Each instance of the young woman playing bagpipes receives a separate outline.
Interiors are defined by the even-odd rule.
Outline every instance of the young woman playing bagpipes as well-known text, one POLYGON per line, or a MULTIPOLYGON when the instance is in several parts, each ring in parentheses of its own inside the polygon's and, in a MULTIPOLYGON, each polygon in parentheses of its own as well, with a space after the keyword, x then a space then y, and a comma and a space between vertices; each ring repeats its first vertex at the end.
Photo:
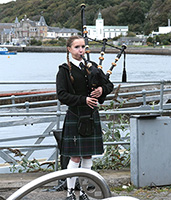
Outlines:
MULTIPOLYGON (((71 169, 80 167, 83 168, 91 169, 92 165, 92 155, 97 155, 103 153, 103 146, 102 131, 100 123, 100 119, 98 109, 98 103, 102 103, 107 95, 112 92, 113 88, 113 84, 107 79, 103 79, 99 85, 95 88, 93 88, 91 83, 92 77, 91 71, 87 68, 86 64, 81 56, 84 56, 85 52, 85 39, 81 36, 71 36, 67 41, 67 62, 59 66, 59 70, 57 74, 57 79, 56 83, 57 91, 57 96, 61 103, 66 104, 68 108, 65 118, 63 127, 61 143, 61 155, 65 156, 69 156, 70 158, 67 168, 71 169)), ((75 200, 76 198, 74 190, 75 187, 76 177, 67 178, 67 186, 68 190, 66 200, 75 200)), ((79 199, 84 200, 89 199, 85 192, 80 188, 80 194, 79 199)), ((97 64, 91 61, 93 67, 97 68, 97 64)))

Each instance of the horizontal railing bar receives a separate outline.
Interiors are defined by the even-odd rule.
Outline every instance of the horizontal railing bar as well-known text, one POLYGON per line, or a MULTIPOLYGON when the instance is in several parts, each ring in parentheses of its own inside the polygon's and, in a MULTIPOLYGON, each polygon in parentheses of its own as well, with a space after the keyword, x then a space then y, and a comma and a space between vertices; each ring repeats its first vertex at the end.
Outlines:
POLYGON ((0 81, 0 84, 56 84, 56 81, 0 81))
POLYGON ((41 144, 43 145, 37 144, 23 145, 19 145, 15 144, 17 145, 0 145, 0 149, 16 148, 53 148, 53 147, 57 148, 59 146, 56 144, 41 144))
POLYGON ((120 142, 105 142, 102 144, 107 145, 130 145, 130 142, 122 142, 118 141, 120 142))
MULTIPOLYGON (((117 84, 116 88, 119 87, 119 86, 120 85, 120 89, 121 88, 128 88, 126 87, 130 88, 133 87, 137 87, 142 86, 140 87, 145 86, 158 85, 162 84, 160 83, 162 82, 153 83, 155 82, 150 83, 146 83, 144 82, 136 84, 131 84, 127 85, 125 84, 129 82, 127 82, 123 84, 122 82, 122 85, 119 84, 118 86, 117 84)), ((114 81, 114 83, 115 83, 115 82, 114 81)))
POLYGON ((33 94, 23 95, 19 95, 15 94, 17 95, 12 95, 8 97, 1 97, 0 100, 8 100, 13 98, 14 96, 14 99, 18 99, 28 97, 35 97, 40 96, 38 97, 45 96, 56 95, 56 92, 46 92, 42 93, 33 94))
MULTIPOLYGON (((137 110, 148 109, 148 107, 149 107, 151 111, 151 107, 148 106, 150 105, 142 105, 138 107, 137 106, 135 107, 129 107, 123 108, 119 108, 118 111, 123 111, 126 110, 124 111, 128 110, 126 111, 133 110, 137 110)), ((169 103, 164 105, 163 106, 163 110, 171 110, 171 104, 169 103)), ((159 110, 160 106, 161 105, 156 105, 152 106, 153 108, 153 110, 159 110)))
POLYGON ((59 101, 57 100, 50 100, 48 101, 44 101, 32 102, 28 102, 22 103, 16 104, 2 105, 1 104, 0 108, 4 108, 19 107, 23 107, 24 106, 25 108, 26 104, 27 103, 28 103, 28 106, 33 106, 42 104, 41 105, 56 103, 59 101))
MULTIPOLYGON (((56 81, 0 81, 0 84, 56 84, 56 81)), ((129 81, 125 82, 117 81, 111 81, 114 83, 126 84, 131 83, 171 83, 171 80, 163 80, 155 81, 157 80, 153 81, 155 80, 149 80, 147 81, 129 81)))
POLYGON ((22 113, 11 113, 13 112, 9 113, 0 113, 0 117, 4 117, 19 116, 57 116, 64 115, 67 113, 65 112, 61 112, 57 111, 59 112, 43 112, 45 113, 42 112, 38 113, 40 112, 34 113, 26 113, 28 112, 22 113))
MULTIPOLYGON (((125 111, 118 111, 114 110, 116 111, 100 111, 99 110, 100 114, 104 115, 108 114, 112 115, 121 114, 144 114, 149 113, 158 114, 167 113, 171 113, 171 110, 141 110, 125 111)), ((38 113, 11 113, 13 112, 9 113, 0 113, 0 117, 17 116, 52 116, 50 115, 55 116, 65 115, 67 113, 65 112, 61 112, 57 111, 59 112, 54 112, 38 113)))
POLYGON ((103 113, 103 115, 108 114, 112 115, 121 114, 148 114, 146 113, 150 114, 149 113, 155 114, 170 113, 171 113, 171 110, 134 110, 132 111, 105 111, 107 112, 103 111, 99 113, 102 115, 103 113))
MULTIPOLYGON (((117 95, 120 97, 128 96, 133 95, 142 95, 143 93, 148 94, 156 93, 160 93, 160 90, 145 90, 144 92, 142 91, 131 92, 123 93, 118 93, 117 95)), ((171 89, 167 88, 168 89, 163 89, 163 92, 166 92, 171 91, 171 89)), ((111 98, 115 95, 111 94, 107 96, 107 97, 111 98)))
POLYGON ((31 144, 23 145, 19 145, 15 144, 17 145, 0 145, 0 149, 5 148, 15 148, 13 147, 22 148, 35 148, 33 147, 38 148, 47 148, 58 147, 58 145, 56 144, 31 144))
POLYGON ((18 140, 24 140, 29 139, 40 138, 51 137, 54 135, 51 133, 47 134, 42 134, 44 135, 41 134, 29 136, 25 136, 21 137, 10 138, 0 139, 0 142, 6 142, 18 140))
MULTIPOLYGON (((40 145, 36 144, 26 145, 19 145, 15 144, 17 145, 0 145, 0 149, 4 149, 15 148, 36 148, 34 149, 41 148, 58 148, 58 145, 56 144, 48 144, 40 145)), ((107 145, 130 145, 130 142, 124 142, 120 141, 122 142, 118 141, 120 142, 105 142, 102 144, 107 145)))

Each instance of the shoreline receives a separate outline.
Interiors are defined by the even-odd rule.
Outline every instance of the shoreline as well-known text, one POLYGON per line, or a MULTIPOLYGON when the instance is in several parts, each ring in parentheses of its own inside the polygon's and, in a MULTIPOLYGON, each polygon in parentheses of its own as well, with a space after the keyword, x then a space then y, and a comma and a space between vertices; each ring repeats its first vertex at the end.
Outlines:
MULTIPOLYGON (((52 47, 46 46, 30 46, 22 47, 14 46, 11 46, 7 47, 9 51, 14 51, 26 53, 24 52, 31 52, 48 53, 65 53, 66 51, 66 47, 56 47, 50 46, 52 47)), ((129 47, 124 51, 128 54, 139 54, 156 55, 171 55, 171 48, 142 48, 136 47, 138 48, 129 47)), ((119 51, 119 50, 111 48, 106 48, 105 54, 106 53, 118 53, 119 51)), ((93 53, 100 53, 101 49, 102 48, 90 48, 92 54, 93 53)))

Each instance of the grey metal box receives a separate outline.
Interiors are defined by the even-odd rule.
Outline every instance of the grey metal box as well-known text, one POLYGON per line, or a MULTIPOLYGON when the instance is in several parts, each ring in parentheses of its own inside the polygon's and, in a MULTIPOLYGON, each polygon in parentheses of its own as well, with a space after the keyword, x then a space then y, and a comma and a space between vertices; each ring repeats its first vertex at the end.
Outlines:
POLYGON ((145 116, 132 116, 130 120, 131 132, 130 138, 131 148, 131 182, 137 187, 152 186, 157 185, 155 186, 167 185, 171 184, 171 117, 160 117, 147 115, 145 116))

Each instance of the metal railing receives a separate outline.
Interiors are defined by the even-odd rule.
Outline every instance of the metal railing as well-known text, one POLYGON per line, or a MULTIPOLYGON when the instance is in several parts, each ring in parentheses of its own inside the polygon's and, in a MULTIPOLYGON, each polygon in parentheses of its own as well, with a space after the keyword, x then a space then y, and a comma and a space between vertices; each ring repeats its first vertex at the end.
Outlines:
MULTIPOLYGON (((164 89, 164 85, 166 84, 170 84, 170 81, 155 81, 157 82, 150 83, 140 82, 136 82, 137 83, 136 85, 135 82, 130 82, 129 82, 125 84, 121 87, 123 88, 126 87, 130 89, 130 88, 139 86, 144 87, 151 86, 155 84, 160 86, 160 89, 150 90, 146 90, 144 89, 140 91, 131 92, 127 92, 119 93, 116 95, 120 98, 124 98, 131 96, 136 96, 140 95, 143 97, 136 97, 138 98, 137 102, 142 102, 142 105, 146 105, 149 97, 149 96, 146 95, 152 94, 150 95, 158 93, 160 95, 159 96, 149 100, 153 101, 154 99, 154 101, 158 100, 160 102, 159 106, 161 110, 163 107, 163 101, 164 93, 169 92, 171 92, 171 87, 169 88, 164 89), (128 86, 126 84, 130 84, 133 83, 135 84, 128 86), (139 83, 139 85, 137 85, 137 84, 139 83)), ((0 101, 5 100, 11 100, 11 103, 13 104, 5 105, 0 105, 0 109, 3 108, 8 108, 25 107, 28 112, 29 107, 36 106, 40 105, 55 104, 57 103, 57 99, 46 101, 29 102, 27 101, 23 103, 19 103, 17 104, 15 103, 15 99, 19 99, 27 97, 27 98, 36 97, 51 96, 57 94, 54 92, 47 93, 46 91, 46 93, 36 94, 24 95, 20 95, 18 96, 12 95, 9 97, 2 97, 1 96, 0 101)), ((0 84, 27 84, 25 83, 34 84, 42 84, 42 82, 0 82, 0 84)), ((110 94, 112 95, 108 95, 108 98, 113 100, 114 94, 110 94)), ((133 100, 130 100, 128 101, 133 103, 133 100)), ((51 84, 49 83, 53 84, 54 82, 47 83, 51 84)), ((117 84, 117 81, 116 83, 113 84, 117 84)), ((116 89, 118 87, 117 85, 116 89)))
MULTIPOLYGON (((12 104, 6 105, 0 105, 0 109, 1 111, 0 115, 1 119, 8 117, 13 117, 9 120, 0 121, 0 129, 4 127, 9 127, 22 126, 45 123, 50 123, 46 129, 42 134, 35 134, 31 136, 21 136, 8 138, 4 138, 0 139, 0 157, 4 159, 7 163, 16 163, 16 160, 9 155, 9 148, 18 148, 22 150, 27 152, 25 156, 28 159, 33 153, 35 149, 50 148, 55 149, 47 160, 51 160, 54 159, 56 164, 56 170, 58 167, 57 163, 58 157, 58 149, 57 144, 42 144, 45 138, 50 137, 54 137, 51 130, 55 128, 57 130, 61 133, 61 124, 63 120, 66 113, 66 106, 60 105, 59 101, 55 99, 54 100, 33 102, 16 103, 13 99, 28 97, 28 95, 20 95, 22 96, 1 97, 0 101, 10 99, 12 104), (8 141, 16 141, 34 139, 34 138, 38 139, 33 144, 27 145, 2 145, 2 141, 4 143, 8 141), (50 112, 48 107, 42 107, 30 108, 33 106, 41 106, 48 105, 51 103, 57 106, 52 106, 52 110, 50 112), (13 119, 14 117, 18 117, 22 119, 13 119), (22 109, 24 105, 25 109, 22 109)), ((139 87, 144 88, 140 91, 130 92, 119 92, 115 94, 108 95, 107 99, 103 105, 109 105, 112 100, 117 96, 119 99, 119 101, 123 101, 134 104, 138 102, 141 106, 135 106, 127 108, 122 108, 106 110, 100 110, 100 116, 104 117, 107 114, 111 116, 123 114, 130 115, 139 114, 137 115, 146 114, 159 114, 159 115, 171 113, 170 93, 171 89, 169 84, 171 83, 170 81, 163 81, 159 82, 153 82, 147 83, 143 82, 133 82, 133 85, 130 85, 132 82, 124 84, 122 88, 128 88, 139 87), (153 84, 157 85, 161 89, 148 90, 144 90, 145 87, 152 86, 153 84), (147 102, 153 101, 151 100, 158 101, 157 105, 152 105, 154 106, 147 105, 147 102), (126 100, 130 95, 139 96, 134 99, 126 100), (157 98, 153 96, 149 96, 149 94, 158 94, 157 98), (166 84, 167 88, 163 88, 166 84), (169 101, 164 101, 164 98, 169 101)), ((47 84, 47 82, 5 82, 0 82, 0 84, 47 84)), ((130 143, 127 141, 117 141, 113 142, 104 142, 104 145, 124 145, 130 143)), ((54 92, 49 92, 51 93, 33 95, 29 95, 29 97, 41 96, 48 95, 54 95, 54 92)), ((102 121, 102 128, 109 129, 106 124, 106 123, 102 121)), ((123 83, 118 82, 116 88, 123 83)), ((48 82, 48 84, 54 84, 54 82, 48 82)), ((120 103, 115 102, 116 105, 120 103)))

